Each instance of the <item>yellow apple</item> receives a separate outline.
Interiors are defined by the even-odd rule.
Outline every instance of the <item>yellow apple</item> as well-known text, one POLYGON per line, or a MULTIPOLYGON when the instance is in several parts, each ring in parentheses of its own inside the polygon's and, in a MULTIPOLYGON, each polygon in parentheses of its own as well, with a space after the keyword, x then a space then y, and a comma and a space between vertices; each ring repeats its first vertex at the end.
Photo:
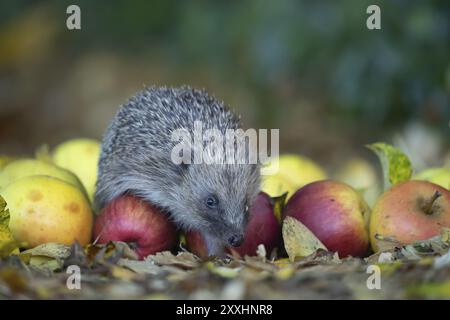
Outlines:
POLYGON ((284 154, 269 163, 266 170, 274 173, 269 175, 263 175, 262 180, 262 190, 273 197, 278 196, 285 192, 289 192, 288 197, 301 187, 309 183, 320 180, 326 179, 326 173, 320 166, 313 161, 303 156, 291 154, 284 154))
POLYGON ((27 177, 14 181, 1 191, 1 195, 5 200, 10 213, 9 227, 16 240, 26 243, 28 248, 49 242, 55 242, 69 245, 76 241, 83 245, 90 243, 93 221, 93 214, 89 202, 84 193, 74 186, 58 178, 37 175, 27 177))
POLYGON ((262 181, 262 185, 261 189, 272 197, 276 197, 288 192, 288 197, 294 193, 298 189, 294 185, 279 175, 269 175, 267 176, 263 176, 262 181))
POLYGON ((349 185, 361 192, 365 199, 369 205, 373 205, 378 197, 380 192, 380 188, 376 172, 373 166, 367 161, 361 158, 356 157, 351 159, 338 169, 335 175, 336 180, 340 181, 349 185))
POLYGON ((55 177, 60 179, 75 186, 84 192, 84 188, 79 180, 72 172, 47 162, 35 159, 20 159, 8 163, 0 172, 0 190, 17 180, 28 176, 41 175, 45 175, 55 177))
POLYGON ((100 151, 100 142, 90 139, 72 139, 74 140, 69 140, 57 146, 53 153, 53 159, 54 163, 75 173, 81 181, 84 186, 91 201, 92 202, 95 191, 95 186, 97 178, 98 163, 100 151))
POLYGON ((445 188, 450 189, 450 169, 449 169, 445 167, 438 167, 434 168, 429 168, 422 171, 414 176, 413 176, 412 180, 423 180, 431 182, 441 186, 445 188))

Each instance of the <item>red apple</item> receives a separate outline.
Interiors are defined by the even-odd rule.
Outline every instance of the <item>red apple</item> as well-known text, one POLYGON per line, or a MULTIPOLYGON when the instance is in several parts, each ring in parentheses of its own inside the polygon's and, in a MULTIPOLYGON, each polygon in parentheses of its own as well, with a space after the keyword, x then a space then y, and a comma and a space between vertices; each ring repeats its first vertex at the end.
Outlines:
MULTIPOLYGON (((256 255, 256 251, 259 244, 263 244, 269 254, 275 247, 279 247, 281 240, 281 228, 279 223, 273 212, 273 206, 271 202, 271 198, 265 192, 260 192, 249 211, 249 221, 245 231, 244 240, 243 244, 239 247, 227 248, 228 250, 232 250, 238 253, 242 256, 247 255, 256 255)), ((189 250, 201 257, 205 257, 208 255, 205 243, 200 233, 193 231, 186 233, 186 243, 189 250)))
POLYGON ((354 189, 346 184, 331 180, 323 180, 308 184, 297 191, 289 200, 284 209, 284 216, 291 216, 297 219, 302 223, 332 252, 338 252, 340 257, 353 256, 363 256, 367 254, 369 245, 369 239, 367 227, 367 219, 369 212, 369 207, 359 193, 354 189))
POLYGON ((125 195, 117 198, 110 202, 100 213, 96 218, 94 228, 94 239, 98 239, 98 243, 106 243, 109 241, 121 241, 135 244, 134 250, 142 260, 146 255, 153 254, 160 251, 169 250, 173 247, 176 241, 176 227, 163 213, 153 206, 139 198, 129 195, 125 195))
POLYGON ((188 249, 190 251, 196 255, 201 258, 205 258, 208 257, 208 253, 207 249, 206 244, 202 235, 197 231, 192 230, 185 233, 186 246, 188 249))
POLYGON ((439 234, 442 227, 450 227, 450 191, 436 184, 425 181, 416 181, 412 180, 398 184, 389 189, 379 198, 374 207, 371 215, 370 224, 370 232, 372 248, 376 251, 379 249, 376 242, 375 235, 378 234, 387 237, 393 237, 402 244, 408 244, 415 241, 427 239, 439 234))
POLYGON ((229 248, 237 252, 242 256, 247 255, 256 255, 256 251, 259 244, 264 244, 267 253, 270 253, 274 248, 279 247, 281 240, 281 227, 277 219, 274 214, 273 207, 270 196, 264 192, 260 192, 254 202, 249 211, 249 221, 245 232, 243 245, 237 247, 229 248))

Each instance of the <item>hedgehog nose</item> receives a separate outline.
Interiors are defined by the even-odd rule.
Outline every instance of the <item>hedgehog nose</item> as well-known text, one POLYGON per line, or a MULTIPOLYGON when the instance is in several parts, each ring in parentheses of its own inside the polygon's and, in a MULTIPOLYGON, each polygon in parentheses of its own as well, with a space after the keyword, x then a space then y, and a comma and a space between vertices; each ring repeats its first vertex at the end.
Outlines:
POLYGON ((244 237, 241 235, 232 235, 228 240, 229 244, 234 247, 238 247, 243 243, 244 237))

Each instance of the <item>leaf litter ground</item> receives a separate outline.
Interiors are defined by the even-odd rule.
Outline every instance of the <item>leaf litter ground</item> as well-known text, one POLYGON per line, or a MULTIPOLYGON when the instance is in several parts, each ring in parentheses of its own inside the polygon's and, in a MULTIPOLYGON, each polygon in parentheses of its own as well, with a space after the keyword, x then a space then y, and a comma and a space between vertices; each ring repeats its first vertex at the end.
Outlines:
POLYGON ((19 253, 0 258, 0 298, 5 299, 415 299, 429 298, 450 299, 450 242, 448 229, 439 236, 407 246, 402 246, 391 239, 379 239, 383 251, 365 259, 353 258, 338 259, 338 255, 319 249, 305 258, 295 258, 293 262, 286 258, 276 259, 266 259, 264 248, 260 248, 258 256, 247 257, 230 256, 224 259, 201 260, 183 249, 176 253, 166 251, 148 257, 143 261, 137 260, 133 251, 124 243, 116 242, 105 245, 89 245, 83 248, 77 244, 71 246, 49 243, 19 253), (81 276, 80 289, 68 289, 73 282, 72 274, 67 273, 68 267, 74 265, 79 268, 81 276), (372 265, 376 265, 375 269, 380 271, 380 289, 368 289, 375 285, 373 267, 367 268, 372 265))

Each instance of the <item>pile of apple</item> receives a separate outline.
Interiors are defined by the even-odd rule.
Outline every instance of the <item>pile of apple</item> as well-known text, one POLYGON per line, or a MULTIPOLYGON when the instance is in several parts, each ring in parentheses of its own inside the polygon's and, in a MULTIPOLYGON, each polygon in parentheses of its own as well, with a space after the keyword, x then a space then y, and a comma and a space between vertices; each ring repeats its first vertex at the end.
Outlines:
MULTIPOLYGON (((264 245, 268 254, 277 247, 283 255, 282 223, 286 217, 293 217, 304 226, 330 251, 337 252, 340 257, 363 257, 378 249, 376 235, 391 237, 404 244, 429 238, 440 233, 441 227, 450 227, 450 191, 442 185, 450 185, 450 170, 444 168, 427 170, 410 180, 394 184, 377 198, 371 211, 365 197, 370 201, 374 194, 373 190, 368 190, 371 183, 376 188, 376 175, 369 164, 360 159, 351 162, 351 166, 357 166, 358 170, 350 170, 346 167, 337 175, 342 181, 327 179, 324 170, 312 161, 298 155, 282 155, 278 160, 278 171, 274 174, 263 177, 263 190, 250 208, 250 217, 243 244, 237 248, 227 248, 228 253, 242 255, 255 255, 260 244, 264 245), (283 193, 287 193, 287 203, 275 205, 283 193), (441 184, 425 181, 425 178, 441 184), (352 187, 343 181, 352 182, 352 187), (364 188, 364 193, 357 190, 364 188), (429 174, 433 172, 439 175, 429 174)), ((142 201, 128 196, 114 200, 112 206, 105 208, 97 221, 94 234, 99 235, 100 241, 118 240, 135 242, 141 257, 164 248, 169 249, 177 243, 173 236, 168 237, 175 230, 165 218, 157 225, 148 219, 148 215, 153 216, 164 216, 158 209, 151 206, 145 209, 141 206, 139 210, 129 208, 142 201), (123 227, 124 222, 138 228, 123 227), (159 242, 155 239, 162 234, 159 242)), ((192 230, 184 234, 185 244, 189 250, 201 257, 208 257, 205 241, 200 232, 192 230)))
MULTIPOLYGON (((378 144, 374 150, 385 157, 384 177, 385 183, 384 192, 379 190, 376 173, 369 163, 360 159, 352 160, 330 179, 319 165, 304 157, 296 155, 283 155, 269 165, 277 167, 276 174, 263 176, 262 190, 251 207, 249 220, 243 244, 236 248, 227 248, 228 253, 241 256, 257 254, 257 250, 263 244, 267 255, 278 248, 278 256, 285 254, 282 233, 284 220, 293 218, 313 236, 327 250, 338 253, 340 257, 363 257, 378 249, 377 236, 391 237, 404 244, 429 238, 440 233, 441 228, 450 226, 450 170, 446 168, 432 168, 411 177, 412 172, 409 161, 399 150, 387 145, 378 144)), ((159 208, 132 195, 124 195, 115 199, 99 212, 95 220, 91 205, 95 185, 99 152, 99 142, 78 138, 64 143, 43 158, 0 161, 0 194, 6 201, 11 214, 9 226, 14 237, 30 247, 47 242, 71 243, 77 241, 84 245, 91 242, 123 241, 129 243, 141 259, 159 251, 175 249, 180 242, 180 232, 159 208)), ((201 257, 208 257, 205 243, 199 231, 192 230, 181 235, 181 242, 191 251, 201 257)))
POLYGON ((9 229, 13 237, 26 248, 33 247, 43 243, 52 242, 71 244, 76 241, 83 245, 90 244, 94 217, 91 206, 95 185, 100 145, 98 141, 86 139, 78 139, 65 142, 58 146, 51 152, 41 150, 35 158, 17 159, 5 157, 1 157, 0 178, 0 195, 6 202, 10 214, 9 229))

